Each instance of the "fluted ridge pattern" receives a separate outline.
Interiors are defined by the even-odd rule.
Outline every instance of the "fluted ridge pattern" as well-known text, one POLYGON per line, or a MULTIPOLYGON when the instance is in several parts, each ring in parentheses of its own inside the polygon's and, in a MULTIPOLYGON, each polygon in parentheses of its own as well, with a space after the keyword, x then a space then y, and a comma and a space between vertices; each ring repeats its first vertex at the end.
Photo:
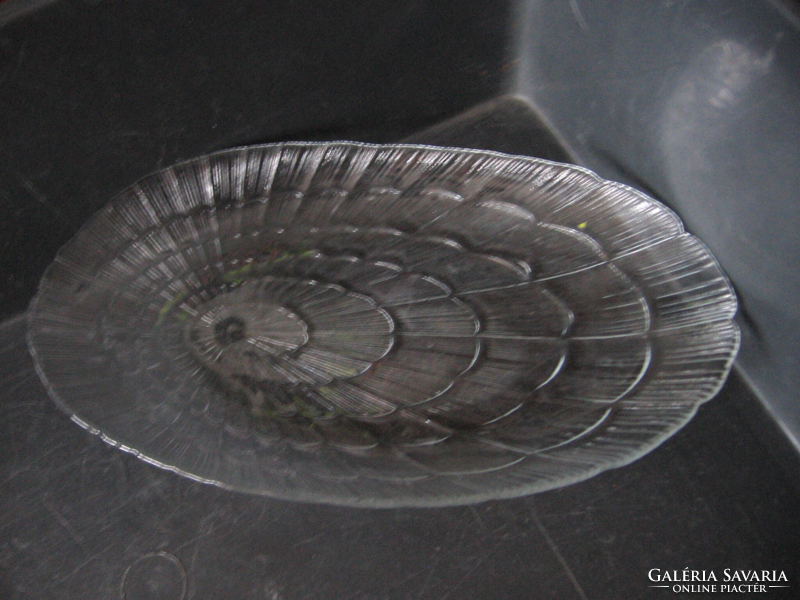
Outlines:
POLYGON ((83 426, 151 462, 195 478, 239 490, 310 501, 377 506, 444 505, 526 494, 570 483, 633 460, 673 433, 722 386, 738 347, 735 294, 713 257, 667 208, 640 193, 576 167, 493 153, 429 147, 292 143, 236 149, 202 157, 149 176, 123 192, 98 213, 60 253, 44 278, 30 312, 30 345, 40 373, 56 401, 83 426))

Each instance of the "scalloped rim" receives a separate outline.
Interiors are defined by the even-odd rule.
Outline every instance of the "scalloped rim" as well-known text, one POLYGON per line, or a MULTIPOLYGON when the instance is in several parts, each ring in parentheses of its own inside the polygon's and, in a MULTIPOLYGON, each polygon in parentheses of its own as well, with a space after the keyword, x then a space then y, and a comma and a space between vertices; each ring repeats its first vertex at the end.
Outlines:
MULTIPOLYGON (((740 347, 741 333, 733 318, 719 321, 731 324, 734 338, 728 359, 720 372, 715 386, 683 415, 677 424, 671 423, 667 428, 616 459, 606 459, 600 464, 554 481, 535 481, 529 484, 517 484, 492 492, 467 491, 460 495, 449 494, 443 498, 397 493, 390 497, 324 496, 306 492, 281 493, 274 490, 249 489, 245 486, 233 486, 218 480, 204 478, 157 460, 108 436, 93 424, 80 418, 63 400, 43 371, 31 330, 35 320, 35 311, 42 292, 42 282, 47 280, 56 262, 71 241, 58 251, 54 260, 46 269, 41 279, 37 293, 28 306, 26 341, 37 374, 54 403, 77 424, 109 445, 130 454, 152 465, 195 481, 232 491, 265 496, 281 500, 365 508, 431 508, 464 505, 496 500, 517 498, 563 487, 584 481, 610 469, 624 467, 652 451, 683 428, 694 416, 701 405, 714 398, 727 380, 740 347)), ((531 157, 514 155, 498 152, 418 144, 375 144, 346 141, 324 142, 284 142, 233 147, 184 160, 141 177, 114 196, 82 225, 72 239, 89 229, 99 219, 104 208, 116 200, 127 190, 149 179, 155 179, 167 172, 211 157, 254 150, 266 150, 289 147, 308 148, 319 147, 370 148, 388 150, 425 150, 465 155, 488 156, 535 165, 544 165, 578 172, 591 178, 605 191, 610 188, 624 191, 672 217, 678 224, 681 232, 697 242, 709 258, 729 289, 735 315, 738 310, 738 302, 732 284, 715 257, 700 239, 688 232, 678 214, 661 202, 628 185, 604 179, 585 167, 531 157)), ((624 398, 615 403, 619 410, 624 410, 624 398)), ((403 487, 391 488, 398 493, 403 487)), ((526 455, 521 462, 531 459, 526 455)))

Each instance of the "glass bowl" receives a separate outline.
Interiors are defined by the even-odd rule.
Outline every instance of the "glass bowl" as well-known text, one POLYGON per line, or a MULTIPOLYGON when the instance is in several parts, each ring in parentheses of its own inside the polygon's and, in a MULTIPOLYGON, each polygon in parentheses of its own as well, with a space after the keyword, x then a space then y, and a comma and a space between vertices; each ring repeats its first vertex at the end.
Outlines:
POLYGON ((29 344, 40 376, 57 404, 85 429, 159 467, 234 490, 294 500, 374 507, 453 505, 528 494, 569 484, 637 459, 679 429, 723 384, 738 348, 735 293, 713 257, 668 208, 632 188, 603 180, 585 169, 536 159, 452 148, 338 142, 277 144, 239 148, 193 159, 144 178, 109 202, 61 251, 44 276, 29 312, 29 344))

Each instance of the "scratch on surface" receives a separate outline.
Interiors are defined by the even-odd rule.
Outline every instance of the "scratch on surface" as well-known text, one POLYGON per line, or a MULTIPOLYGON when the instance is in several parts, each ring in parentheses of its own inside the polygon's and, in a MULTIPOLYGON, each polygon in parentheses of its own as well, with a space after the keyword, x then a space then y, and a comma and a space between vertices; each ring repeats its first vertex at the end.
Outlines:
POLYGON ((584 32, 588 32, 589 28, 587 23, 582 13, 578 4, 578 0, 569 0, 570 8, 578 23, 581 28, 584 32))
POLYGON ((61 515, 48 501, 43 501, 43 504, 48 511, 72 536, 78 544, 83 544, 84 539, 62 514, 61 515))
POLYGON ((22 65, 25 58, 26 52, 27 42, 23 41, 18 52, 16 64, 12 72, 7 72, 0 80, 0 85, 4 84, 8 81, 13 81, 18 75, 22 65))
POLYGON ((22 380, 24 381, 29 374, 30 369, 25 369, 21 371, 17 371, 11 374, 0 379, 0 385, 4 386, 9 383, 15 380, 22 380))
POLYGON ((290 548, 295 548, 312 542, 318 539, 323 536, 323 532, 318 534, 300 541, 295 543, 290 546, 290 548))
POLYGON ((427 569, 419 569, 414 571, 407 576, 402 579, 391 584, 391 589, 393 590, 401 587, 407 582, 424 574, 427 574, 429 580, 430 578, 431 568, 427 569))
POLYGON ((503 542, 500 540, 491 551, 480 558, 473 567, 460 578, 439 600, 445 600, 471 576, 475 573, 480 566, 489 558, 495 554, 503 542))
POLYGON ((424 581, 422 586, 418 592, 416 597, 422 597, 424 592, 427 588, 430 583, 433 576, 435 570, 438 566, 441 561, 441 557, 436 556, 438 557, 434 564, 430 565, 428 571, 427 576, 424 581))
POLYGON ((58 219, 63 223, 69 226, 74 233, 78 229, 64 215, 59 208, 48 199, 46 195, 37 188, 32 181, 18 172, 10 170, 8 172, 13 174, 32 198, 45 207, 58 219))
MULTIPOLYGON (((30 383, 30 373, 27 371, 23 372, 23 373, 7 378, 0 382, 2 388, 3 396, 7 397, 9 396, 25 385, 30 383)), ((39 406, 40 402, 32 401, 34 402, 16 403, 9 407, 13 409, 17 409, 34 406, 39 406)))
POLYGON ((476 521, 484 531, 488 530, 488 529, 485 523, 478 512, 475 508, 475 507, 470 505, 469 507, 470 511, 474 514, 476 521))
POLYGON ((199 549, 199 545, 195 543, 193 550, 190 562, 186 571, 188 581, 187 592, 189 598, 194 597, 194 591, 195 579, 194 575, 195 567, 197 560, 199 549))
POLYGON ((573 586, 581 599, 582 600, 588 600, 588 599, 569 565, 562 555, 554 541, 540 520, 536 512, 535 508, 531 505, 531 515, 538 529, 545 539, 548 545, 559 562, 565 571, 573 586))
POLYGON ((5 485, 21 474, 25 472, 30 470, 30 466, 25 466, 12 472, 5 478, 2 480, 0 480, 0 487, 5 485))
POLYGON ((91 555, 85 560, 80 563, 70 572, 57 577, 47 584, 47 589, 52 589, 64 582, 68 581, 89 564, 98 559, 99 553, 91 555))
POLYGON ((159 157, 156 163, 157 169, 162 169, 164 165, 165 160, 167 151, 167 144, 163 143, 160 150, 159 157))
POLYGON ((200 521, 199 534, 188 541, 175 548, 174 552, 177 552, 186 547, 196 543, 201 540, 210 536, 221 529, 225 528, 229 524, 223 523, 215 527, 212 525, 207 527, 206 522, 211 520, 215 515, 212 514, 200 521))

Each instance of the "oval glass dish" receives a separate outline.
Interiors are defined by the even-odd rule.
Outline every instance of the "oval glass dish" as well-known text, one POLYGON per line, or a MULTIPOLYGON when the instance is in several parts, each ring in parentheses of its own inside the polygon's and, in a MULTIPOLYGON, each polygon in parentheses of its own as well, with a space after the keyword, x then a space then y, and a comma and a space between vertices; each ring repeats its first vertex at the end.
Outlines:
POLYGON ((341 143, 292 143, 238 148, 197 158, 144 178, 111 201, 63 248, 45 275, 29 312, 29 345, 41 377, 55 401, 81 426, 147 461, 195 479, 236 490, 294 500, 377 507, 453 505, 528 494, 569 484, 637 459, 679 429, 723 384, 738 348, 735 293, 713 257, 669 209, 641 193, 577 167, 489 152, 405 145, 341 143))

